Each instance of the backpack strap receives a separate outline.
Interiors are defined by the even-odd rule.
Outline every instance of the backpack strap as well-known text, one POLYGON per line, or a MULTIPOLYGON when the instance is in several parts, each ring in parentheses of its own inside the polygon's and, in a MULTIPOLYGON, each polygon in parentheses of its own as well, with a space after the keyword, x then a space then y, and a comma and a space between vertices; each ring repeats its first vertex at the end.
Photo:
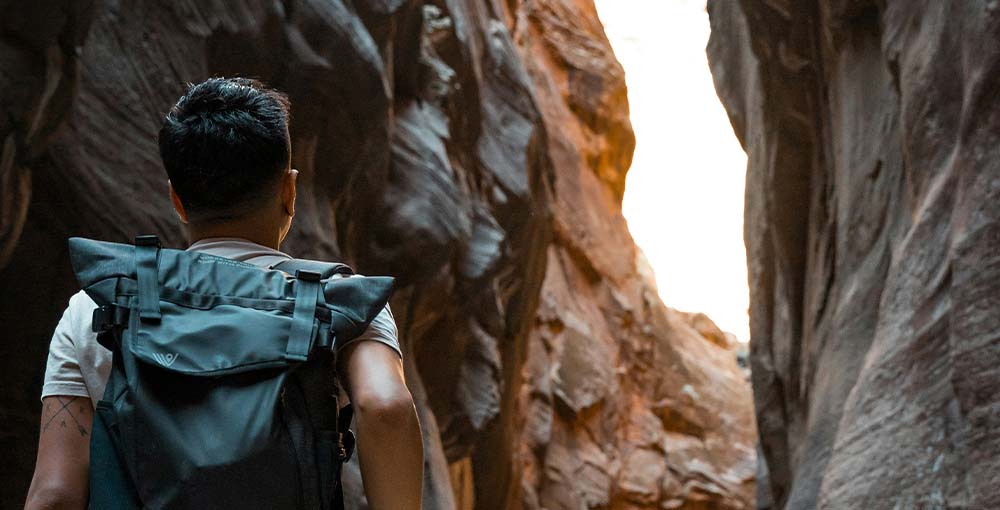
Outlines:
MULTIPOLYGON (((337 437, 334 456, 319 456, 320 472, 328 473, 332 480, 320 480, 321 483, 334 481, 332 509, 345 509, 342 479, 342 467, 352 457, 356 441, 354 433, 350 429, 354 408, 349 404, 341 408, 336 397, 337 380, 333 375, 334 371, 320 366, 318 381, 305 382, 305 393, 313 414, 314 426, 332 425, 337 437)), ((288 259, 269 267, 297 276, 297 285, 304 283, 300 275, 319 274, 322 280, 330 278, 337 274, 351 275, 355 272, 346 264, 303 259, 288 259)), ((308 372, 304 371, 299 375, 310 379, 308 372)), ((329 363, 335 363, 334 358, 328 357, 329 363)))
MULTIPOLYGON (((321 281, 332 277, 337 274, 353 275, 353 270, 345 264, 319 261, 306 259, 288 259, 272 265, 269 269, 275 269, 294 275, 296 279, 296 303, 288 345, 286 352, 286 358, 298 361, 305 361, 308 357, 311 347, 310 341, 313 330, 313 320, 318 294, 323 291, 321 281)), ((321 339, 319 343, 325 347, 325 342, 321 339)))
POLYGON ((286 359, 297 361, 306 361, 312 346, 316 309, 319 294, 322 290, 321 277, 319 273, 300 269, 296 269, 295 274, 296 279, 295 283, 296 293, 292 322, 285 354, 286 359))
POLYGON ((161 244, 156 235, 144 235, 135 237, 135 259, 137 278, 139 311, 141 321, 159 321, 161 317, 159 302, 159 288, 158 267, 161 244))
POLYGON ((276 269, 294 275, 299 270, 309 271, 320 274, 321 279, 326 279, 338 274, 352 275, 354 272, 350 266, 342 263, 328 262, 306 259, 288 259, 270 266, 270 269, 276 269))

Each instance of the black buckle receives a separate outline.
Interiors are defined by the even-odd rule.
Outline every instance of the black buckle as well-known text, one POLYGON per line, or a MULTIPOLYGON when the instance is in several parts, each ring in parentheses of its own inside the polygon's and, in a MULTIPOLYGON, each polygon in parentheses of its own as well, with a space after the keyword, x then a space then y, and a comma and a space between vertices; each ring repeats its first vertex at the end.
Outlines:
POLYGON ((356 437, 352 430, 348 429, 345 433, 340 433, 339 438, 340 446, 338 456, 342 463, 346 463, 351 457, 354 451, 356 442, 356 437))
POLYGON ((317 336, 314 347, 314 349, 329 349, 335 341, 335 335, 333 332, 331 327, 320 327, 317 336))
POLYGON ((106 332, 116 327, 123 327, 128 324, 129 308, 115 304, 111 304, 98 307, 94 311, 92 317, 92 331, 99 333, 106 332))
POLYGON ((319 282, 321 279, 321 274, 316 272, 305 270, 300 269, 296 271, 295 275, 297 279, 305 281, 312 281, 319 282))
POLYGON ((152 246, 158 248, 162 248, 160 241, 156 235, 141 235, 134 238, 134 246, 152 246))
POLYGON ((355 449, 356 439, 355 435, 349 427, 353 418, 353 405, 349 403, 342 408, 338 409, 338 439, 339 447, 338 456, 342 462, 347 462, 351 457, 355 449))

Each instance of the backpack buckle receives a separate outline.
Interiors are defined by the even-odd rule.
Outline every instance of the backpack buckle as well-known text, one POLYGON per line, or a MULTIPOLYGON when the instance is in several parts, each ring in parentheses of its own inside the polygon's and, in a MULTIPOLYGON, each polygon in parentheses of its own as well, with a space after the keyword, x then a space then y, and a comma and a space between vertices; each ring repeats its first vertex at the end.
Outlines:
POLYGON ((339 446, 338 457, 341 463, 345 463, 350 459, 354 451, 356 442, 356 438, 352 430, 348 429, 347 431, 338 435, 339 439, 339 446))
POLYGON ((299 269, 300 270, 296 270, 295 277, 297 279, 305 281, 318 282, 321 280, 321 276, 319 273, 311 271, 299 269))
POLYGON ((127 325, 129 314, 129 308, 114 304, 109 304, 97 308, 93 311, 91 328, 93 332, 100 333, 106 332, 116 327, 123 327, 127 325))
POLYGON ((157 235, 141 235, 134 238, 134 246, 150 246, 158 248, 163 248, 157 235))

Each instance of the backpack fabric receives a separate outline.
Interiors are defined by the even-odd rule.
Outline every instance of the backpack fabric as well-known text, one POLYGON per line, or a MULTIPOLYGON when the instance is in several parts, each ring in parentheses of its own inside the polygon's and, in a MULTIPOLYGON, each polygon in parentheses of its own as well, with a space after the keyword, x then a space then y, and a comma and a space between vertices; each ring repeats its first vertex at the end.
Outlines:
POLYGON ((387 303, 395 283, 391 277, 333 277, 352 272, 345 265, 293 259, 267 269, 209 254, 161 248, 155 236, 140 236, 134 245, 70 238, 70 258, 81 287, 97 302, 93 324, 100 343, 113 352, 112 368, 103 398, 98 402, 91 433, 90 508, 100 510, 270 509, 342 510, 340 471, 353 449, 349 406, 338 408, 333 345, 359 336, 387 303))

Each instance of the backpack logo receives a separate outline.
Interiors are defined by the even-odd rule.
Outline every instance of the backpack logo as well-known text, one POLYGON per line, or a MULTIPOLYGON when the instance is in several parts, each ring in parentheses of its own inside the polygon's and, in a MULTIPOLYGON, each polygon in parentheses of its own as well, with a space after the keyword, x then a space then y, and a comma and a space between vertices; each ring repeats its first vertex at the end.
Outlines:
POLYGON ((178 355, 175 353, 170 353, 166 354, 160 353, 153 353, 153 356, 156 361, 165 367, 170 367, 177 358, 178 355))

